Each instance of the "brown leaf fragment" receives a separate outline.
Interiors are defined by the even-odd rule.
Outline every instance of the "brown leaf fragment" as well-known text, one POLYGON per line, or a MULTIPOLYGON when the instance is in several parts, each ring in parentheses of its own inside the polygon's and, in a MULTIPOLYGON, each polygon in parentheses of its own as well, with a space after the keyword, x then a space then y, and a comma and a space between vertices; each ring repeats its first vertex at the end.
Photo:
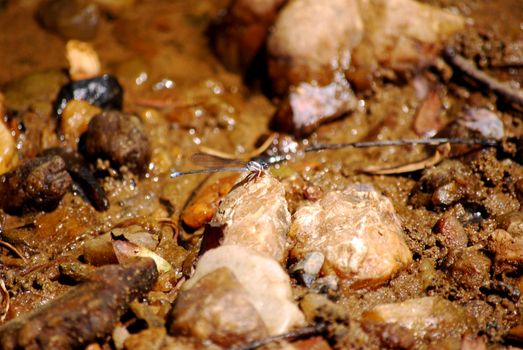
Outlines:
POLYGON ((117 240, 113 240, 112 244, 117 258, 120 263, 124 263, 137 257, 150 258, 154 260, 159 273, 163 273, 171 271, 172 267, 169 262, 159 255, 143 246, 136 244, 132 242, 117 240))
POLYGON ((26 257, 13 245, 11 243, 0 240, 0 245, 5 247, 12 251, 13 252, 25 262, 27 261, 26 257))
POLYGON ((200 228, 210 221, 216 212, 220 201, 232 188, 238 178, 238 174, 234 174, 223 177, 221 177, 214 182, 206 185, 198 191, 187 207, 185 207, 181 215, 181 219, 184 224, 190 228, 195 230, 200 228))
POLYGON ((515 342, 522 343, 523 341, 523 325, 519 325, 514 327, 508 332, 508 333, 506 337, 508 339, 515 342))
POLYGON ((248 152, 238 155, 221 151, 216 149, 204 146, 200 146, 199 149, 200 152, 205 153, 222 158, 227 159, 239 159, 247 161, 254 157, 259 156, 263 153, 272 145, 274 140, 276 139, 277 133, 271 133, 263 142, 260 146, 248 152))
POLYGON ((431 90, 418 108, 415 115, 414 120, 413 128, 417 135, 421 135, 431 137, 435 135, 440 130, 442 126, 441 122, 442 104, 439 94, 435 91, 431 90))
POLYGON ((450 144, 446 144, 440 148, 435 151, 434 155, 431 156, 422 160, 397 166, 392 167, 374 166, 369 166, 361 169, 362 172, 371 174, 380 175, 385 175, 398 174, 412 172, 428 168, 437 164, 447 157, 450 152, 450 144))
POLYGON ((116 265, 105 266, 96 270, 87 281, 73 288, 69 292, 28 314, 8 322, 0 328, 0 348, 5 350, 18 349, 45 349, 62 350, 78 348, 108 334, 112 331, 114 324, 127 308, 130 301, 142 295, 152 287, 159 275, 152 259, 135 259, 124 266, 116 265))

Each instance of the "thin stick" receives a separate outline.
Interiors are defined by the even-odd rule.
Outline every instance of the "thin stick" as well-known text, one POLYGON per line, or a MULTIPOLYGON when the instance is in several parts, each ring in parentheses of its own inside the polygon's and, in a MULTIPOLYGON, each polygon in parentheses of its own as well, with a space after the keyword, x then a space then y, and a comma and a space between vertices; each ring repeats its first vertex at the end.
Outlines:
POLYGON ((285 333, 278 335, 268 337, 258 340, 253 341, 242 345, 232 347, 228 350, 253 350, 265 345, 269 344, 273 342, 284 340, 293 340, 304 337, 318 334, 322 332, 325 326, 321 324, 320 325, 310 326, 301 328, 285 333))
POLYGON ((25 262, 27 262, 27 260, 17 248, 11 244, 5 241, 1 240, 0 241, 0 245, 2 245, 6 247, 11 250, 17 255, 25 262))
POLYGON ((3 322, 7 316, 10 306, 10 296, 8 292, 3 279, 0 279, 0 286, 1 294, 3 295, 2 300, 2 310, 0 310, 0 322, 3 322))
POLYGON ((521 109, 523 109, 523 91, 519 89, 516 89, 490 76, 476 67, 474 63, 470 61, 458 54, 451 48, 446 48, 443 52, 443 56, 447 63, 462 74, 471 79, 489 91, 491 91, 508 102, 518 106, 521 109))
POLYGON ((305 148, 304 152, 310 152, 324 150, 333 150, 347 148, 364 148, 377 147, 394 146, 417 145, 427 145, 436 146, 448 143, 449 144, 481 145, 484 146, 494 146, 498 144, 498 141, 493 139, 473 139, 451 138, 434 138, 432 139, 416 139, 394 140, 386 140, 368 141, 347 143, 331 144, 319 144, 311 146, 305 148))
POLYGON ((261 146, 244 154, 238 155, 233 154, 220 151, 209 147, 203 146, 198 147, 201 152, 226 159, 232 159, 248 160, 252 158, 256 157, 260 155, 268 149, 276 137, 276 133, 272 133, 264 142, 261 146))

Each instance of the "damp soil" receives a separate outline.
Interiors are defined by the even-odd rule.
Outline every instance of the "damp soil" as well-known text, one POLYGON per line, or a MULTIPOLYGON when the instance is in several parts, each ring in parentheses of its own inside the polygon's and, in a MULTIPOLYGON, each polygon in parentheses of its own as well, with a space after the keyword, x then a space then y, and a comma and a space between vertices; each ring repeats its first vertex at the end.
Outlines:
MULTIPOLYGON (((117 76, 125 91, 123 110, 140 116, 150 143, 150 163, 145 175, 137 176, 128 171, 112 173, 100 180, 109 200, 109 210, 99 212, 77 191, 67 192, 55 209, 14 215, 2 213, 0 217, 1 239, 17 249, 0 245, 0 273, 10 297, 10 303, 3 322, 20 317, 66 293, 81 279, 78 275, 64 272, 71 263, 84 265, 86 261, 84 243, 116 228, 138 228, 155 236, 154 251, 171 263, 176 272, 156 285, 156 305, 166 305, 161 300, 173 301, 177 293, 177 282, 196 254, 202 231, 182 224, 181 219, 199 189, 211 184, 216 197, 223 196, 232 185, 220 175, 198 175, 170 179, 169 172, 194 168, 189 157, 203 146, 240 156, 256 148, 269 132, 268 125, 276 106, 256 86, 246 85, 241 76, 227 71, 213 54, 205 35, 210 21, 219 14, 227 1, 141 1, 117 14, 102 17, 98 32, 92 42, 101 59, 103 71, 117 76)), ((469 332, 474 336, 482 336, 493 349, 506 347, 508 331, 523 323, 523 304, 519 297, 523 283, 521 266, 507 273, 496 274, 494 267, 487 268, 480 284, 463 277, 475 269, 449 269, 449 248, 441 237, 449 217, 459 218, 458 224, 465 233, 465 247, 476 246, 489 261, 495 261, 487 243, 490 233, 499 228, 516 227, 512 235, 521 235, 521 204, 523 200, 523 161, 496 148, 476 147, 436 166, 432 175, 423 170, 395 175, 366 175, 359 172, 362 167, 388 164, 392 166, 415 161, 433 155, 434 148, 414 146, 326 151, 310 154, 299 154, 270 170, 285 185, 291 213, 315 194, 343 188, 354 183, 369 183, 390 199, 402 221, 407 244, 413 253, 414 263, 385 285, 370 290, 338 292, 333 298, 357 321, 363 312, 378 304, 397 302, 424 296, 440 296, 463 308, 475 321, 469 332), (442 192, 441 176, 444 183, 457 183, 459 194, 442 192), (434 195, 436 190, 458 199, 447 201, 434 195), (465 168, 450 175, 448 169, 465 168), (494 288, 501 283, 508 288, 494 288)), ((5 120, 21 118, 40 131, 39 145, 33 144, 30 138, 17 135, 22 160, 32 158, 39 150, 61 145, 55 134, 56 122, 51 112, 54 97, 65 80, 65 39, 43 29, 35 19, 36 0, 0 1, 0 87, 13 102, 5 120)), ((488 1, 441 0, 427 2, 463 13, 474 22, 473 29, 453 39, 465 56, 475 61, 489 73, 517 87, 523 84, 523 4, 520 0, 488 1)), ((372 92, 358 95, 358 108, 353 113, 321 126, 304 141, 281 137, 274 149, 283 145, 290 148, 316 143, 332 143, 387 139, 417 138, 413 125, 419 104, 413 77, 399 81, 378 81, 372 92)), ((503 123, 506 135, 522 137, 523 128, 522 114, 497 102, 494 97, 457 82, 441 83, 436 70, 419 73, 439 95, 443 104, 440 124, 452 123, 464 107, 485 107, 496 113, 503 123)), ((461 340, 453 337, 431 344, 437 348, 456 348, 461 340)), ((139 329, 145 326, 133 320, 133 312, 126 312, 122 321, 139 329)), ((103 338, 95 340, 105 349, 115 344, 103 338)), ((427 348, 432 340, 417 343, 418 348, 427 348)), ((305 288, 295 285, 296 296, 304 293, 305 288)))

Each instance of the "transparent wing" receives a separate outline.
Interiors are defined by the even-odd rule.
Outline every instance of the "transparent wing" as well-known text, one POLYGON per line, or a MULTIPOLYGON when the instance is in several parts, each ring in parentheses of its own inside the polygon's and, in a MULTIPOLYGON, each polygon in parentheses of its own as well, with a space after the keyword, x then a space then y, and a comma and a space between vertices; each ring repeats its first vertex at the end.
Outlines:
POLYGON ((219 168, 235 166, 242 167, 246 167, 246 162, 239 160, 222 158, 217 156, 205 153, 198 152, 191 156, 191 161, 196 165, 208 168, 219 168))

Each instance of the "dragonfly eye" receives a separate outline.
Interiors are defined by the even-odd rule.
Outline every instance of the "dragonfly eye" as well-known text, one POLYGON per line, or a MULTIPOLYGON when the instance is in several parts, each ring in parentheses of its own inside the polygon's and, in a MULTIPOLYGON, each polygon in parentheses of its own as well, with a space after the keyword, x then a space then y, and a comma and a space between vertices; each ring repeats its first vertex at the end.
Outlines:
POLYGON ((268 163, 262 160, 258 160, 260 161, 257 161, 258 165, 260 168, 260 170, 264 170, 268 168, 268 163))

